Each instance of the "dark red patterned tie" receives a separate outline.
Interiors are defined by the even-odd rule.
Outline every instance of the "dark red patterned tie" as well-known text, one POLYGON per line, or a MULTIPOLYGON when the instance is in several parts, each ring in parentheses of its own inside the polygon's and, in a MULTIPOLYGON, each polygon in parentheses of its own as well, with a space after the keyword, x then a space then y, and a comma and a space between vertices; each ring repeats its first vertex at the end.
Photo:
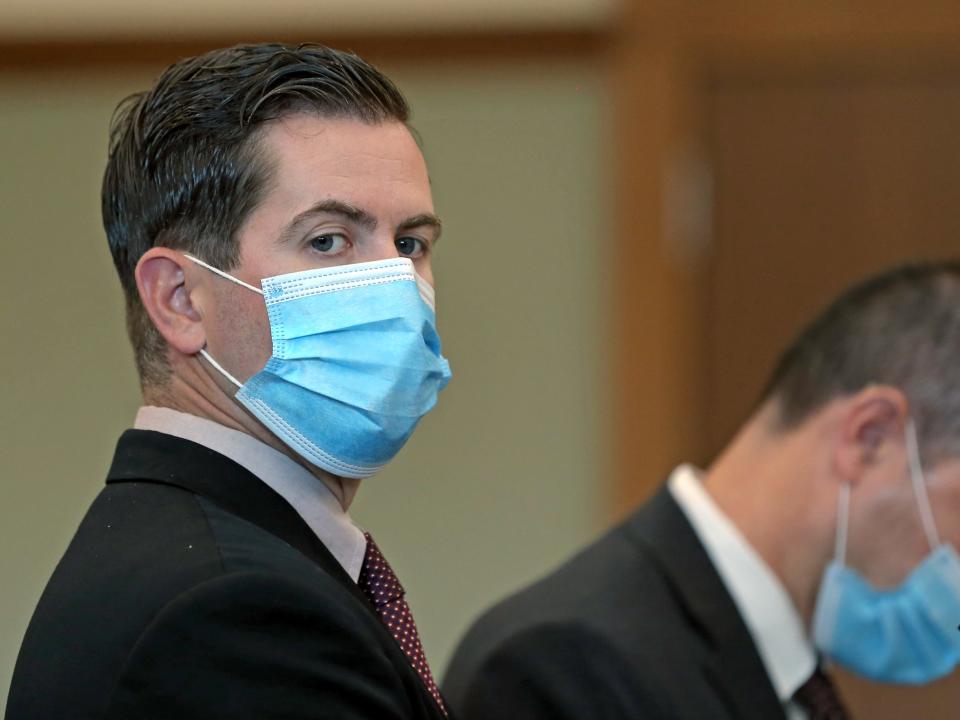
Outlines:
POLYGON ((849 716, 831 681, 818 667, 811 676, 797 691, 793 696, 793 700, 807 711, 809 720, 848 720, 849 716))
POLYGON ((414 620, 404 596, 405 592, 395 574, 369 533, 365 533, 367 547, 357 584, 375 606, 381 620, 396 640, 445 716, 447 712, 427 662, 414 620))

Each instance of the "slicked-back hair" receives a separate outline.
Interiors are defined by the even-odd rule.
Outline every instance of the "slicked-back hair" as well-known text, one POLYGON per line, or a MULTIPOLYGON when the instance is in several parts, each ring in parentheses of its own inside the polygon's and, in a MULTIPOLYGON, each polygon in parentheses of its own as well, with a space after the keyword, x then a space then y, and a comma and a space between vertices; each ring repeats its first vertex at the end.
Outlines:
POLYGON ((893 386, 905 393, 917 429, 922 453, 927 463, 960 455, 960 261, 904 265, 868 279, 843 293, 804 329, 781 356, 763 398, 777 401, 780 428, 788 430, 798 425, 834 399, 853 394, 873 384, 893 386))
POLYGON ((102 188, 102 215, 110 249, 126 299, 127 325, 142 386, 162 385, 169 376, 165 343, 147 315, 137 292, 134 270, 140 258, 150 247, 165 246, 187 251, 222 269, 231 269, 239 260, 237 231, 260 201, 270 173, 270 162, 258 150, 258 136, 266 122, 302 111, 331 119, 353 119, 372 124, 393 121, 408 123, 410 110, 402 94, 387 77, 357 56, 318 45, 255 44, 234 46, 180 61, 167 69, 150 90, 133 94, 119 104, 111 124, 109 157, 102 188))

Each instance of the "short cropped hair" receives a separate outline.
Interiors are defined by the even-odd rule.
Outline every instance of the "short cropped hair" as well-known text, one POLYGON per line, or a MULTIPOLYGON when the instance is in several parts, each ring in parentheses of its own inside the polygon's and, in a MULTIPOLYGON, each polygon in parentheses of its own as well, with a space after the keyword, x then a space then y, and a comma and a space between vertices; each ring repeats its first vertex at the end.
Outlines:
POLYGON ((170 377, 165 343, 149 318, 138 295, 134 271, 141 256, 152 246, 165 246, 187 251, 222 269, 231 269, 240 260, 236 233, 260 200, 270 178, 270 163, 257 149, 263 123, 302 111, 333 119, 354 119, 371 124, 393 121, 408 123, 409 108, 402 94, 388 78, 357 56, 318 45, 253 44, 217 50, 170 65, 150 90, 133 94, 120 103, 111 122, 109 156, 102 187, 102 215, 111 253, 125 295, 128 334, 132 343, 142 386, 161 385, 170 377))
POLYGON ((899 388, 907 398, 926 462, 960 456, 960 261, 903 265, 868 279, 843 293, 803 330, 781 356, 763 397, 777 402, 779 427, 787 430, 798 425, 835 398, 853 394, 875 383, 899 388))

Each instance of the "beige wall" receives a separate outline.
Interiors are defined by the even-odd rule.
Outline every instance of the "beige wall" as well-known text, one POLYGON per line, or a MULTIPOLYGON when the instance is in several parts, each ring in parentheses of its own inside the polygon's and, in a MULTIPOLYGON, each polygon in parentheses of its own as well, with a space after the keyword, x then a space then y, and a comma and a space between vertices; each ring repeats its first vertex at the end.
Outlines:
MULTIPOLYGON (((520 67, 387 68, 409 94, 425 144, 438 209, 447 224, 436 261, 440 329, 455 375, 440 404, 393 466, 363 486, 353 516, 372 530, 405 583, 434 669, 441 670, 466 622, 496 598, 553 565, 595 532, 605 517, 608 484, 605 382, 605 264, 609 246, 602 138, 606 92, 598 67, 528 63, 520 67)), ((122 327, 121 298, 99 222, 99 183, 104 161, 106 125, 115 101, 146 78, 46 78, 0 78, 0 255, 3 271, 0 329, 5 342, 0 364, 4 402, 0 406, 0 455, 4 464, 0 554, 0 702, 4 703, 16 651, 38 595, 103 478, 117 434, 128 425, 138 404, 137 387, 122 327)))

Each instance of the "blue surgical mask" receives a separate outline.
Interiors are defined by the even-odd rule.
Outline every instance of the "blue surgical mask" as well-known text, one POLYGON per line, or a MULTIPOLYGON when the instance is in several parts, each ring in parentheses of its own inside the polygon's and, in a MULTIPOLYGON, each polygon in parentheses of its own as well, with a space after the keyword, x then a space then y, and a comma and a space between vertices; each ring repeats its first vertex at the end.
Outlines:
POLYGON ((913 684, 927 683, 950 673, 960 662, 960 559, 951 544, 940 542, 926 491, 913 422, 907 424, 907 451, 912 485, 931 552, 899 586, 889 589, 875 589, 859 574, 844 564, 850 493, 849 484, 840 490, 836 556, 825 571, 813 619, 813 643, 829 659, 857 673, 879 682, 913 684))
POLYGON ((422 417, 434 407, 439 392, 451 378, 448 362, 441 354, 435 323, 433 288, 416 273, 411 259, 401 258, 304 271, 262 279, 261 290, 187 254, 188 259, 264 297, 272 336, 272 355, 263 369, 241 384, 204 349, 199 353, 238 389, 235 399, 303 459, 337 476, 362 479, 376 473, 400 451, 422 417))

